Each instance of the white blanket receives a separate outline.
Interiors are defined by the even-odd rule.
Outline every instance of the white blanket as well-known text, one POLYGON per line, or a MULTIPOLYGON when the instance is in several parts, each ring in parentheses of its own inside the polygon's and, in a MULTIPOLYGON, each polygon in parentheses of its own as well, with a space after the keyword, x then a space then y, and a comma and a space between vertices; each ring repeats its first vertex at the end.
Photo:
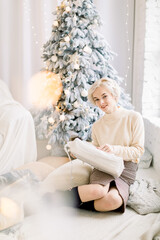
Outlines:
MULTIPOLYGON (((133 210, 127 207, 125 213, 111 212, 106 213, 94 212, 82 210, 75 210, 68 208, 56 208, 56 205, 54 209, 49 208, 49 211, 43 213, 42 206, 38 215, 31 216, 24 219, 23 223, 19 226, 12 227, 14 228, 7 229, 0 233, 0 240, 17 240, 21 239, 30 240, 39 240, 44 239, 51 240, 56 239, 61 240, 65 239, 66 240, 74 239, 79 240, 86 240, 90 239, 95 240, 128 240, 158 240, 158 235, 160 223, 160 213, 150 213, 146 215, 142 215, 138 214, 133 210)), ((140 171, 140 176, 143 172, 143 177, 147 179, 153 174, 155 177, 155 171, 151 171, 154 169, 147 169, 147 171, 140 171), (149 174, 144 174, 147 172, 149 174)), ((22 190, 20 193, 22 194, 22 190)), ((26 195, 26 188, 25 193, 26 195)), ((33 206, 33 200, 32 203, 33 206)))
POLYGON ((129 198, 127 204, 129 206, 139 213, 140 214, 144 214, 160 212, 160 181, 155 181, 152 179, 137 179, 130 187, 130 193, 129 198))
POLYGON ((20 104, 13 99, 7 87, 4 82, 0 80, 0 174, 2 174, 20 166, 27 162, 36 161, 37 156, 36 143, 35 132, 33 120, 31 114, 20 104))

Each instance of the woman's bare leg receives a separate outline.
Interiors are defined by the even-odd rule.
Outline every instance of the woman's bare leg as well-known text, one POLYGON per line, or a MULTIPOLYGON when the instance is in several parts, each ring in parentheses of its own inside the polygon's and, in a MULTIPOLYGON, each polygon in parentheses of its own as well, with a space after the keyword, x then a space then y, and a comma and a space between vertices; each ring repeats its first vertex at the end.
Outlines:
POLYGON ((110 184, 108 184, 105 186, 103 186, 99 184, 90 184, 86 185, 83 185, 78 187, 78 190, 79 196, 82 202, 85 202, 94 200, 102 198, 106 195, 109 189, 110 184))
POLYGON ((105 196, 99 199, 94 201, 94 208, 98 211, 102 211, 102 212, 115 210, 116 209, 120 207, 123 203, 123 201, 120 195, 119 194, 118 189, 117 191, 116 187, 112 187, 105 196))

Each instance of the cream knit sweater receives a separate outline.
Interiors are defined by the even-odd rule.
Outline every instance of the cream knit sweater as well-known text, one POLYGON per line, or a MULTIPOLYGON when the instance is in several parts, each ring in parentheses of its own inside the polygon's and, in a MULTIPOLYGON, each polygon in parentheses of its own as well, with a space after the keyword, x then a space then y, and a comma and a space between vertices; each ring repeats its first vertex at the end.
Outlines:
POLYGON ((96 146, 101 146, 105 144, 109 144, 113 153, 118 156, 122 157, 126 161, 130 161, 138 163, 140 157, 144 152, 144 127, 143 120, 141 114, 132 110, 127 110, 122 107, 118 107, 116 111, 110 114, 106 114, 92 125, 92 143, 96 146))

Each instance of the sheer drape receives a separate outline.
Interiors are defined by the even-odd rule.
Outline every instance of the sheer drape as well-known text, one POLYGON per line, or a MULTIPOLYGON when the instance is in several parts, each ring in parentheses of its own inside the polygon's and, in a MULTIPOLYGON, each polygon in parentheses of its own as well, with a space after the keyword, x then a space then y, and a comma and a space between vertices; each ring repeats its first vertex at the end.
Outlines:
POLYGON ((56 7, 58 1, 52 0, 0 0, 0 78, 7 83, 15 99, 21 102, 26 106, 28 102, 26 91, 27 93, 28 82, 31 76, 36 72, 40 70, 43 66, 43 62, 41 58, 42 52, 41 48, 48 38, 50 36, 51 28, 54 16, 51 14, 56 7))
MULTIPOLYGON (((28 108, 28 95, 27 93, 28 83, 32 75, 40 70, 43 66, 43 61, 41 58, 43 45, 49 38, 51 33, 51 29, 54 17, 52 13, 56 8, 57 4, 61 3, 61 0, 0 0, 0 78, 7 83, 14 98, 28 108)), ((127 11, 126 8, 126 4, 129 3, 129 20, 128 24, 130 45, 132 46, 133 32, 133 19, 134 1, 124 0, 116 1, 118 0, 94 0, 94 1, 104 24, 101 31, 107 42, 111 45, 111 49, 119 55, 117 56, 113 62, 114 67, 118 70, 120 76, 124 77, 128 66, 130 67, 130 73, 127 80, 127 89, 130 94, 131 84, 132 63, 128 61, 126 30, 126 26, 125 24, 127 11)), ((130 58, 132 58, 132 50, 131 48, 130 58)))

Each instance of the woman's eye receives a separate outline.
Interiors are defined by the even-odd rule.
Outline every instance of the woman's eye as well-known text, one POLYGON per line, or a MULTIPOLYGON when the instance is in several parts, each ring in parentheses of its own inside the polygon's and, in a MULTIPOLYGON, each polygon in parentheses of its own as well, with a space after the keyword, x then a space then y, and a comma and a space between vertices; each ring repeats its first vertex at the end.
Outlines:
POLYGON ((106 95, 102 98, 107 98, 109 96, 106 95))

